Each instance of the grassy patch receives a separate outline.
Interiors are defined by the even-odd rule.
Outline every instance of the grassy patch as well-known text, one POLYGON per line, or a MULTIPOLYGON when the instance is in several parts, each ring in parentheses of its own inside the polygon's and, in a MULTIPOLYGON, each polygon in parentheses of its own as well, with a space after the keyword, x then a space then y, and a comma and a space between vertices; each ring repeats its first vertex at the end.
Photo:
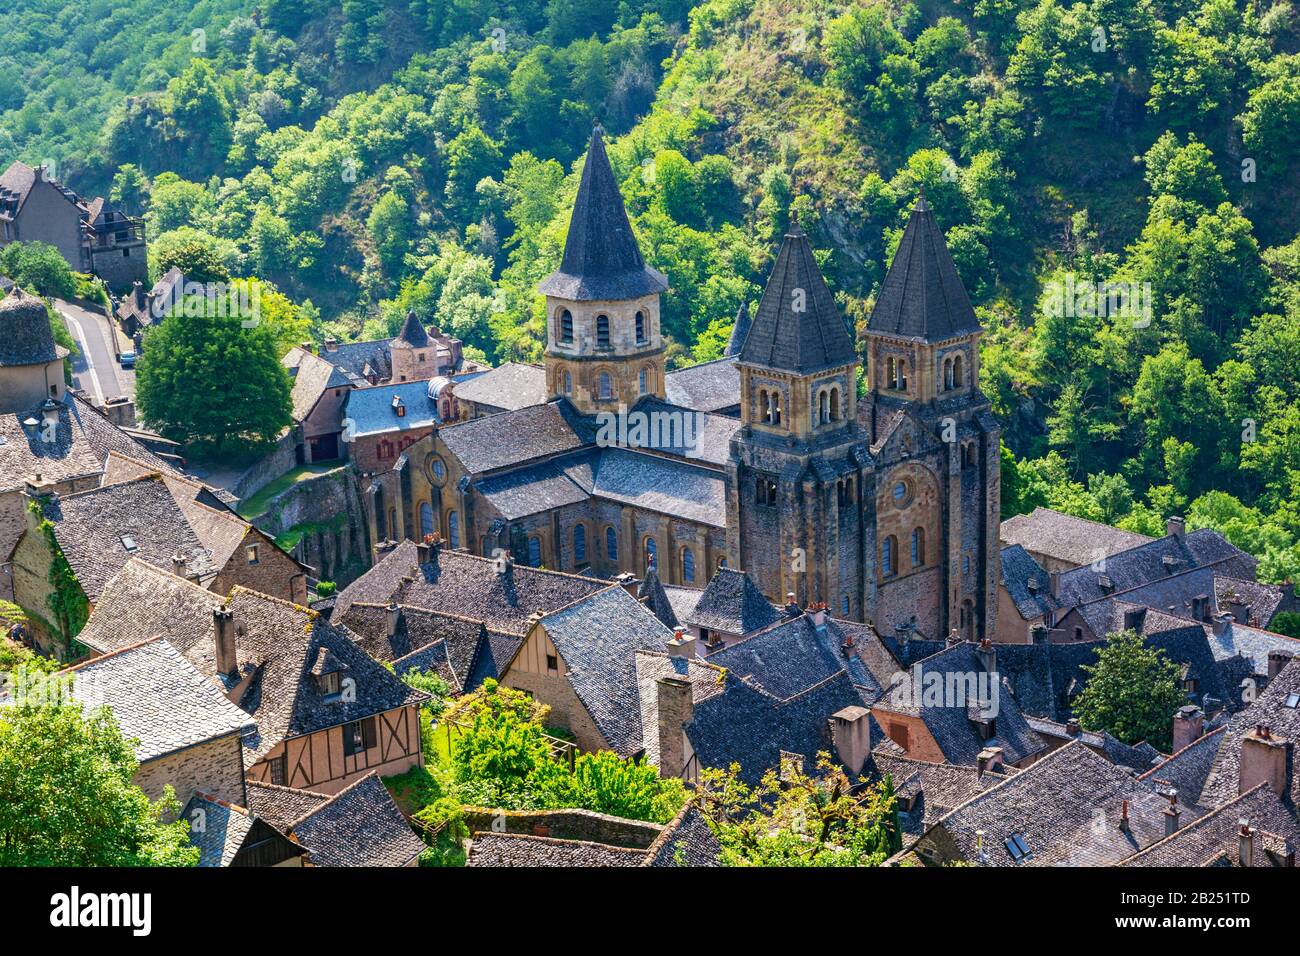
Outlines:
POLYGON ((253 495, 241 502, 237 513, 246 520, 252 521, 266 512, 272 500, 299 482, 336 470, 342 466, 339 461, 321 463, 314 463, 298 467, 269 483, 253 495))

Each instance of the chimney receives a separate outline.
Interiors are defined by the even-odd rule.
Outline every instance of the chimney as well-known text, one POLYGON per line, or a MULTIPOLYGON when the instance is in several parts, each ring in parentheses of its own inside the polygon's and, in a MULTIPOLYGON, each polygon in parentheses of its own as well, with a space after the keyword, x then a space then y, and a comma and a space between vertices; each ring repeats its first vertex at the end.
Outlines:
POLYGON ((375 543, 373 551, 374 553, 374 564, 378 564, 385 557, 396 548, 396 542, 391 540, 383 540, 375 543))
POLYGON ((1212 627, 1213 633, 1217 636, 1221 636, 1225 634, 1231 624, 1235 622, 1234 616, 1229 612, 1222 612, 1214 618, 1212 627))
POLYGON ((1171 789, 1168 794, 1170 802, 1164 812, 1165 824, 1165 837, 1173 835, 1179 829, 1180 811, 1177 801, 1177 791, 1171 789))
POLYGON ((1002 773, 1004 769, 1003 760, 1003 752, 1001 747, 988 747, 981 750, 977 756, 977 768, 980 773, 1002 773))
POLYGON ((171 557, 172 573, 177 576, 183 578, 187 577, 187 559, 185 555, 178 551, 171 557))
POLYGON ((870 752, 870 710, 860 706, 849 706, 835 713, 830 719, 832 740, 837 756, 852 777, 861 773, 870 752))
POLYGON ((802 612, 798 604, 795 592, 792 591, 787 593, 787 599, 785 609, 787 613, 790 617, 798 617, 802 612))
POLYGON ((990 639, 984 638, 979 644, 976 652, 980 662, 986 673, 995 674, 997 669, 996 649, 990 639))
POLYGON ((1073 737, 1081 735, 1081 726, 1078 720, 1074 718, 1070 718, 1065 725, 1065 733, 1069 736, 1073 737))
POLYGON ((947 637, 946 645, 950 647, 963 642, 962 636, 959 630, 954 627, 950 631, 947 637))
POLYGON ((1191 605, 1191 615, 1194 620, 1199 621, 1211 621, 1209 596, 1205 594, 1198 594, 1192 598, 1191 605))
POLYGON ((1141 635, 1147 609, 1143 607, 1126 608, 1123 613, 1123 630, 1127 631, 1131 630, 1141 635))
POLYGON ((1047 644, 1049 636, 1049 629, 1046 624, 1040 622, 1032 625, 1030 629, 1031 643, 1036 645, 1039 644, 1047 644))
POLYGON ((400 606, 394 602, 386 605, 385 612, 386 636, 391 639, 396 636, 402 617, 402 610, 400 606))
POLYGON ((308 340, 300 343, 300 346, 303 351, 313 354, 316 352, 316 347, 314 342, 308 340))
POLYGON ((1176 713, 1173 720, 1173 752, 1176 753, 1200 738, 1203 733, 1205 715, 1198 707, 1189 704, 1180 708, 1176 713))
POLYGON ((222 675, 233 678, 238 675, 238 659, 235 636, 234 614, 229 608, 221 607, 213 610, 215 659, 217 672, 222 675))
POLYGON ((688 634, 684 626, 679 625, 673 628, 673 638, 667 642, 668 653, 671 657, 692 658, 696 657, 696 640, 694 636, 688 634))
POLYGON ((124 396, 116 396, 105 401, 102 410, 107 418, 114 424, 120 427, 134 427, 136 423, 135 405, 132 400, 124 396))
POLYGON ((27 478, 25 482, 27 494, 33 498, 46 497, 54 495, 55 482, 44 477, 42 473, 37 472, 27 478))
POLYGON ((825 602, 818 602, 809 606, 808 613, 811 621, 813 625, 818 632, 824 632, 826 627, 827 615, 827 608, 825 602))
POLYGON ((1252 867, 1254 862, 1254 841, 1255 831, 1250 827, 1248 819, 1240 818, 1238 831, 1239 863, 1241 867, 1252 867))
POLYGON ((1271 650, 1268 655, 1268 678, 1271 682, 1287 665, 1292 659, 1293 655, 1284 650, 1271 650))
POLYGON ((616 583, 623 587, 625 591, 634 597, 637 597, 638 581, 635 575, 629 572, 625 572, 618 575, 615 579, 616 583))
POLYGON ((657 729, 660 775, 665 778, 678 777, 685 771, 686 758, 686 744, 684 727, 693 717, 693 702, 691 681, 675 676, 659 678, 656 682, 657 686, 658 720, 657 729))
POLYGON ((1050 594, 1054 597, 1059 597, 1060 572, 1057 570, 1048 571, 1049 577, 1049 588, 1050 594))
POLYGON ((1185 522, 1182 516, 1171 516, 1167 518, 1166 525, 1167 536, 1182 539, 1185 532, 1185 522))
POLYGON ((336 352, 338 347, 338 340, 332 336, 327 336, 324 341, 325 348, 327 352, 336 352))
POLYGON ((1244 794, 1261 783, 1266 783, 1278 796, 1284 796, 1287 786, 1287 762, 1289 742, 1273 736, 1268 725, 1259 724, 1246 734, 1241 745, 1239 780, 1239 794, 1244 794))
POLYGON ((1129 815, 1129 801, 1126 799, 1122 801, 1120 821, 1119 822, 1119 828, 1121 832, 1127 833, 1131 833, 1131 825, 1129 815))

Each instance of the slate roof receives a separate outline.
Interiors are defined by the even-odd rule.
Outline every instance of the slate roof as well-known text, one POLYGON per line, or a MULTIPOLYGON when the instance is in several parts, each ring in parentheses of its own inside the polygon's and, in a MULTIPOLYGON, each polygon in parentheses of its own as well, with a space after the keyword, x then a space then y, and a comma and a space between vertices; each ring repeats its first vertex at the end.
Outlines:
MULTIPOLYGON (((1253 702, 1232 717, 1226 726, 1200 798, 1200 804, 1207 806, 1216 806, 1235 796, 1238 788, 1242 739, 1257 725, 1266 725, 1273 737, 1292 742, 1292 748, 1300 741, 1300 707, 1288 707, 1285 702, 1294 694, 1300 694, 1300 661, 1292 660, 1268 685, 1253 702)), ((1290 776, 1287 799, 1293 807, 1300 806, 1300 775, 1288 766, 1290 776)))
MULTIPOLYGON (((1293 848, 1300 844, 1300 828, 1294 815, 1265 784, 1260 784, 1249 792, 1209 812, 1125 861, 1120 865, 1140 867, 1182 867, 1211 865, 1220 854, 1226 853, 1234 860, 1239 858, 1239 829, 1241 820, 1246 820, 1252 828, 1280 838, 1293 848)), ((1256 842, 1254 866, 1278 866, 1256 842)))
POLYGON ((999 536, 1004 546, 1020 545, 1027 550, 1079 565, 1090 564, 1101 556, 1109 556, 1151 542, 1153 538, 1073 516, 1042 507, 1036 507, 1031 514, 1014 516, 1001 522, 999 536))
POLYGON ((105 654, 122 649, 145 637, 162 636, 178 647, 192 640, 193 622, 206 618, 210 625, 212 612, 224 604, 224 597, 134 557, 103 588, 88 622, 78 636, 77 640, 98 653, 105 654))
POLYGON ((672 637, 672 632, 622 587, 615 584, 543 617, 540 624, 566 664, 567 680, 611 749, 627 758, 643 748, 638 701, 635 653, 639 650, 661 650, 672 637))
POLYGON ((1219 748, 1223 740, 1224 727, 1218 727, 1206 733, 1154 767, 1145 771, 1141 776, 1159 787, 1173 787, 1178 793, 1180 803, 1184 805, 1197 805, 1219 748))
POLYGON ((110 451, 116 450, 147 463, 160 472, 175 471, 171 466, 113 424, 86 402, 69 393, 58 409, 59 421, 55 429, 53 442, 47 443, 41 440, 42 429, 39 425, 25 426, 24 422, 30 420, 41 421, 41 407, 15 412, 0 413, 0 490, 22 488, 27 478, 38 473, 45 479, 57 482, 102 473, 110 451))
POLYGON ((1050 592, 1050 579, 1047 573, 1021 545, 1011 545, 1002 549, 1000 555, 1000 567, 1001 583, 1006 589, 1021 617, 1027 621, 1045 618, 1057 605, 1050 592))
POLYGON ((252 780, 247 780, 246 785, 248 810, 278 829, 286 832, 292 824, 330 800, 329 795, 252 780))
POLYGON ((660 422, 681 422, 680 426, 660 427, 658 435, 648 434, 644 444, 635 444, 639 436, 630 430, 627 436, 627 447, 724 466, 728 462, 730 438, 742 427, 738 418, 701 411, 669 403, 647 395, 635 404, 633 411, 672 416, 659 418, 660 422), (690 435, 686 434, 687 427, 693 431, 690 435), (688 416, 691 424, 685 426, 688 416))
POLYGON ((901 798, 916 796, 911 810, 899 808, 900 820, 909 845, 940 818, 975 795, 1000 784, 1019 771, 1005 765, 1002 773, 983 771, 973 765, 962 766, 917 760, 888 752, 882 748, 872 752, 863 776, 873 783, 878 783, 887 775, 891 777, 895 792, 901 798))
POLYGON ((673 614, 680 623, 684 623, 694 610, 703 592, 699 588, 668 585, 663 586, 664 594, 672 608, 673 614))
POLYGON ((426 329, 419 320, 414 310, 410 310, 407 314, 402 327, 394 341, 400 341, 417 348, 426 347, 430 341, 426 329))
MULTIPOLYGON (((920 717, 948 762, 955 764, 976 764, 979 752, 988 747, 1002 747, 1004 761, 1013 764, 1046 749, 1045 743, 1028 724, 1008 684, 998 680, 996 699, 945 700, 944 706, 910 700, 912 695, 897 695, 887 686, 884 696, 877 706, 880 710, 920 717), (982 717, 987 714, 993 718, 993 736, 984 739, 973 718, 977 712, 982 717)), ((974 644, 963 641, 917 663, 923 683, 927 673, 945 674, 945 685, 952 685, 949 675, 983 675, 985 671, 974 644)), ((982 687, 962 684, 962 693, 978 694, 982 687)))
POLYGON ((341 382, 345 380, 357 386, 369 384, 370 376, 375 376, 379 382, 391 379, 391 339, 382 339, 336 344, 332 349, 327 346, 320 348, 319 357, 337 370, 339 377, 333 380, 341 382))
POLYGON ((679 626, 679 620, 653 563, 637 586, 637 596, 665 627, 672 629, 679 626))
POLYGON ((63 672, 73 677, 73 696, 88 708, 109 706, 126 739, 136 739, 136 756, 142 763, 221 737, 240 734, 254 726, 250 716, 229 702, 217 686, 205 680, 177 649, 161 638, 154 638, 89 661, 63 672))
POLYGON ((454 384, 453 393, 458 400, 498 409, 511 410, 545 403, 548 397, 545 370, 542 366, 512 362, 508 362, 495 368, 460 379, 454 384))
POLYGON ((607 448, 601 455, 593 491, 599 497, 720 528, 726 527, 726 479, 721 473, 677 460, 620 448, 607 448))
POLYGON ((601 129, 597 126, 592 133, 569 226, 561 267, 539 284, 541 294, 577 301, 625 300, 666 291, 668 283, 664 275, 645 264, 629 222, 623 200, 605 149, 601 129))
POLYGON ((806 236, 793 220, 772 270, 751 327, 739 355, 742 363, 786 371, 801 375, 857 362, 853 338, 838 310, 817 264, 806 236))
POLYGON ((870 332, 934 342, 977 331, 980 327, 941 231, 935 222, 928 203, 922 195, 914 207, 879 293, 868 324, 870 332))
POLYGON ((1294 657, 1300 656, 1300 640, 1286 636, 1236 623, 1227 625, 1218 635, 1211 626, 1205 628, 1211 651, 1217 660, 1226 660, 1239 656, 1249 660, 1252 674, 1265 677, 1268 673, 1268 660, 1270 652, 1281 652, 1294 657))
POLYGON ((335 366, 313 353, 295 347, 281 359, 293 378, 291 390, 292 418, 294 422, 301 423, 310 415, 326 391, 331 388, 348 387, 353 383, 338 372, 335 366))
POLYGON ((693 800, 688 800, 676 816, 664 828, 656 839, 646 851, 642 866, 667 867, 675 866, 706 867, 717 866, 721 851, 721 847, 708 822, 693 800))
POLYGON ((199 867, 229 867, 252 830, 255 822, 254 817, 244 809, 235 807, 225 801, 216 799, 198 792, 186 803, 180 818, 190 823, 189 841, 200 850, 199 867), (196 818, 202 819, 202 827, 195 825, 196 818))
POLYGON ((1224 574, 1215 566, 1193 568, 1150 581, 1111 595, 1111 600, 1157 609, 1174 617, 1201 622, 1210 622, 1221 613, 1232 613, 1257 624, 1268 621, 1283 601, 1282 587, 1245 580, 1224 574), (1208 599, 1205 617, 1194 616, 1193 600, 1201 595, 1208 599))
POLYGON ((559 462, 544 461, 478 480, 475 486, 479 493, 507 520, 514 520, 567 505, 579 503, 590 499, 590 491, 570 477, 559 462))
POLYGON ((14 288, 0 303, 0 368, 44 364, 68 356, 68 350, 56 344, 45 304, 41 299, 14 288))
POLYGON ((560 400, 540 405, 533 405, 448 426, 438 431, 442 442, 471 474, 480 474, 568 451, 573 451, 595 442, 590 422, 584 422, 567 401, 560 400))
POLYGON ((737 312, 724 354, 726 357, 733 358, 739 356, 752 325, 752 319, 747 301, 742 301, 737 312))
POLYGON ((740 376, 734 354, 723 358, 668 372, 664 379, 666 399, 674 405, 697 411, 714 413, 738 408, 740 401, 740 376))
POLYGON ((1213 565, 1225 573, 1240 577, 1253 578, 1257 560, 1231 544, 1218 532, 1208 528, 1201 528, 1179 537, 1167 536, 1107 557, 1104 572, 1095 571, 1088 565, 1060 573, 1057 600, 1063 609, 1103 599, 1193 568, 1213 565), (1110 591, 1103 587, 1103 577, 1112 582, 1110 591))
POLYGON ((410 865, 424 849, 424 843, 411 829, 377 774, 372 772, 336 794, 290 825, 291 835, 311 852, 311 864, 318 866, 367 866, 398 867, 410 865))
POLYGON ((428 381, 409 382, 353 388, 347 395, 344 407, 344 417, 355 423, 355 436, 359 437, 428 428, 440 422, 437 403, 428 396, 428 381), (400 401, 405 409, 405 415, 399 417, 395 410, 395 401, 400 401))
POLYGON ((780 614, 763 595, 745 572, 725 567, 718 569, 685 621, 690 625, 735 635, 748 634, 769 626, 780 618, 780 614))
POLYGON ((94 604, 107 581, 135 557, 159 567, 171 569, 173 555, 185 555, 188 571, 205 581, 217 572, 211 557, 159 476, 149 477, 43 500, 44 516, 54 524, 55 538, 89 600, 94 604))
POLYGON ((20 211, 37 179, 35 169, 19 161, 14 161, 0 176, 0 196, 13 202, 15 206, 15 212, 20 211))
POLYGON ((607 581, 529 567, 514 562, 505 573, 498 574, 496 561, 441 547, 427 564, 419 565, 417 548, 413 542, 404 542, 340 593, 333 615, 341 621, 354 602, 385 605, 392 601, 405 606, 482 621, 490 631, 523 636, 527 631, 528 618, 534 611, 553 612, 610 585, 607 581))
POLYGON ((564 840, 527 834, 476 832, 471 839, 465 865, 469 867, 631 867, 643 865, 647 851, 581 840, 564 840))
MULTIPOLYGON (((1096 754, 1076 740, 1047 755, 999 785, 978 794, 948 813, 937 823, 962 859, 980 866, 1054 865, 1097 866, 1113 864, 1164 838, 1164 813, 1169 801, 1154 788, 1096 754), (1007 850, 1006 841, 1013 836, 1021 836, 1030 855, 1019 864, 1007 850), (1119 825, 1125 800, 1129 810, 1129 832, 1122 830, 1119 825)), ((932 837, 927 832, 918 845, 923 848, 932 837)))

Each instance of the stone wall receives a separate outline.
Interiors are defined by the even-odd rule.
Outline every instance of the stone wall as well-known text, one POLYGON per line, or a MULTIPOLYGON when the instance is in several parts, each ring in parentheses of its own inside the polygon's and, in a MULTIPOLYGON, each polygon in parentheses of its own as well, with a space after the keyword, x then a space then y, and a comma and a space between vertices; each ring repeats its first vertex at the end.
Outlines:
POLYGON ((296 449, 302 438, 297 428, 292 428, 277 441, 274 448, 246 470, 228 490, 240 500, 253 496, 261 488, 297 467, 297 456, 296 449))
POLYGON ((498 832, 547 836, 555 839, 582 840, 635 849, 647 849, 663 830, 660 824, 631 820, 579 809, 513 811, 473 807, 466 807, 464 813, 466 823, 471 833, 482 832, 498 832))
POLYGON ((244 782, 242 745, 240 735, 236 733, 222 737, 142 763, 133 780, 153 801, 161 797, 164 787, 171 784, 182 807, 196 791, 200 789, 210 794, 240 805, 246 805, 244 782))
POLYGON ((298 539, 291 549, 294 558, 311 568, 313 577, 345 585, 370 566, 370 548, 365 509, 354 469, 348 465, 320 475, 306 478, 287 489, 270 502, 265 512, 254 520, 256 527, 270 537, 278 539, 287 534, 298 539))
POLYGON ((226 595, 237 585, 299 604, 306 604, 306 584, 304 572, 294 559, 278 548, 270 538, 256 528, 250 528, 245 537, 217 576, 207 587, 215 593, 226 595), (249 549, 256 547, 256 561, 250 553, 249 549))

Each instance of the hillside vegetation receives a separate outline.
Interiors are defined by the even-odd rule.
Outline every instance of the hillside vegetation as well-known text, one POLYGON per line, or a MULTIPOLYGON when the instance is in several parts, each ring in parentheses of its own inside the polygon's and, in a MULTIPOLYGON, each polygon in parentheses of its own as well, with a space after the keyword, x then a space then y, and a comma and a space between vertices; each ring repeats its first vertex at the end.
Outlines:
POLYGON ((185 11, 142 0, 118 6, 18 0, 0 21, 0 160, 54 158, 74 187, 102 190, 149 221, 154 269, 200 246, 231 275, 262 278, 298 303, 317 337, 391 335, 411 307, 492 361, 540 358, 542 309, 533 287, 558 261, 582 152, 593 120, 602 122, 646 258, 671 277, 663 323, 677 365, 719 356, 738 306, 755 302, 792 208, 811 235, 845 313, 862 326, 910 208, 923 186, 986 329, 981 379, 1006 427, 1004 505, 1008 512, 1044 504, 1154 534, 1172 511, 1219 529, 1264 559, 1263 575, 1279 580, 1300 572, 1300 240, 1300 20, 1288 1, 858 0, 555 1, 395 0, 212 2, 185 11), (1117 303, 1108 283, 1134 292, 1117 303))

